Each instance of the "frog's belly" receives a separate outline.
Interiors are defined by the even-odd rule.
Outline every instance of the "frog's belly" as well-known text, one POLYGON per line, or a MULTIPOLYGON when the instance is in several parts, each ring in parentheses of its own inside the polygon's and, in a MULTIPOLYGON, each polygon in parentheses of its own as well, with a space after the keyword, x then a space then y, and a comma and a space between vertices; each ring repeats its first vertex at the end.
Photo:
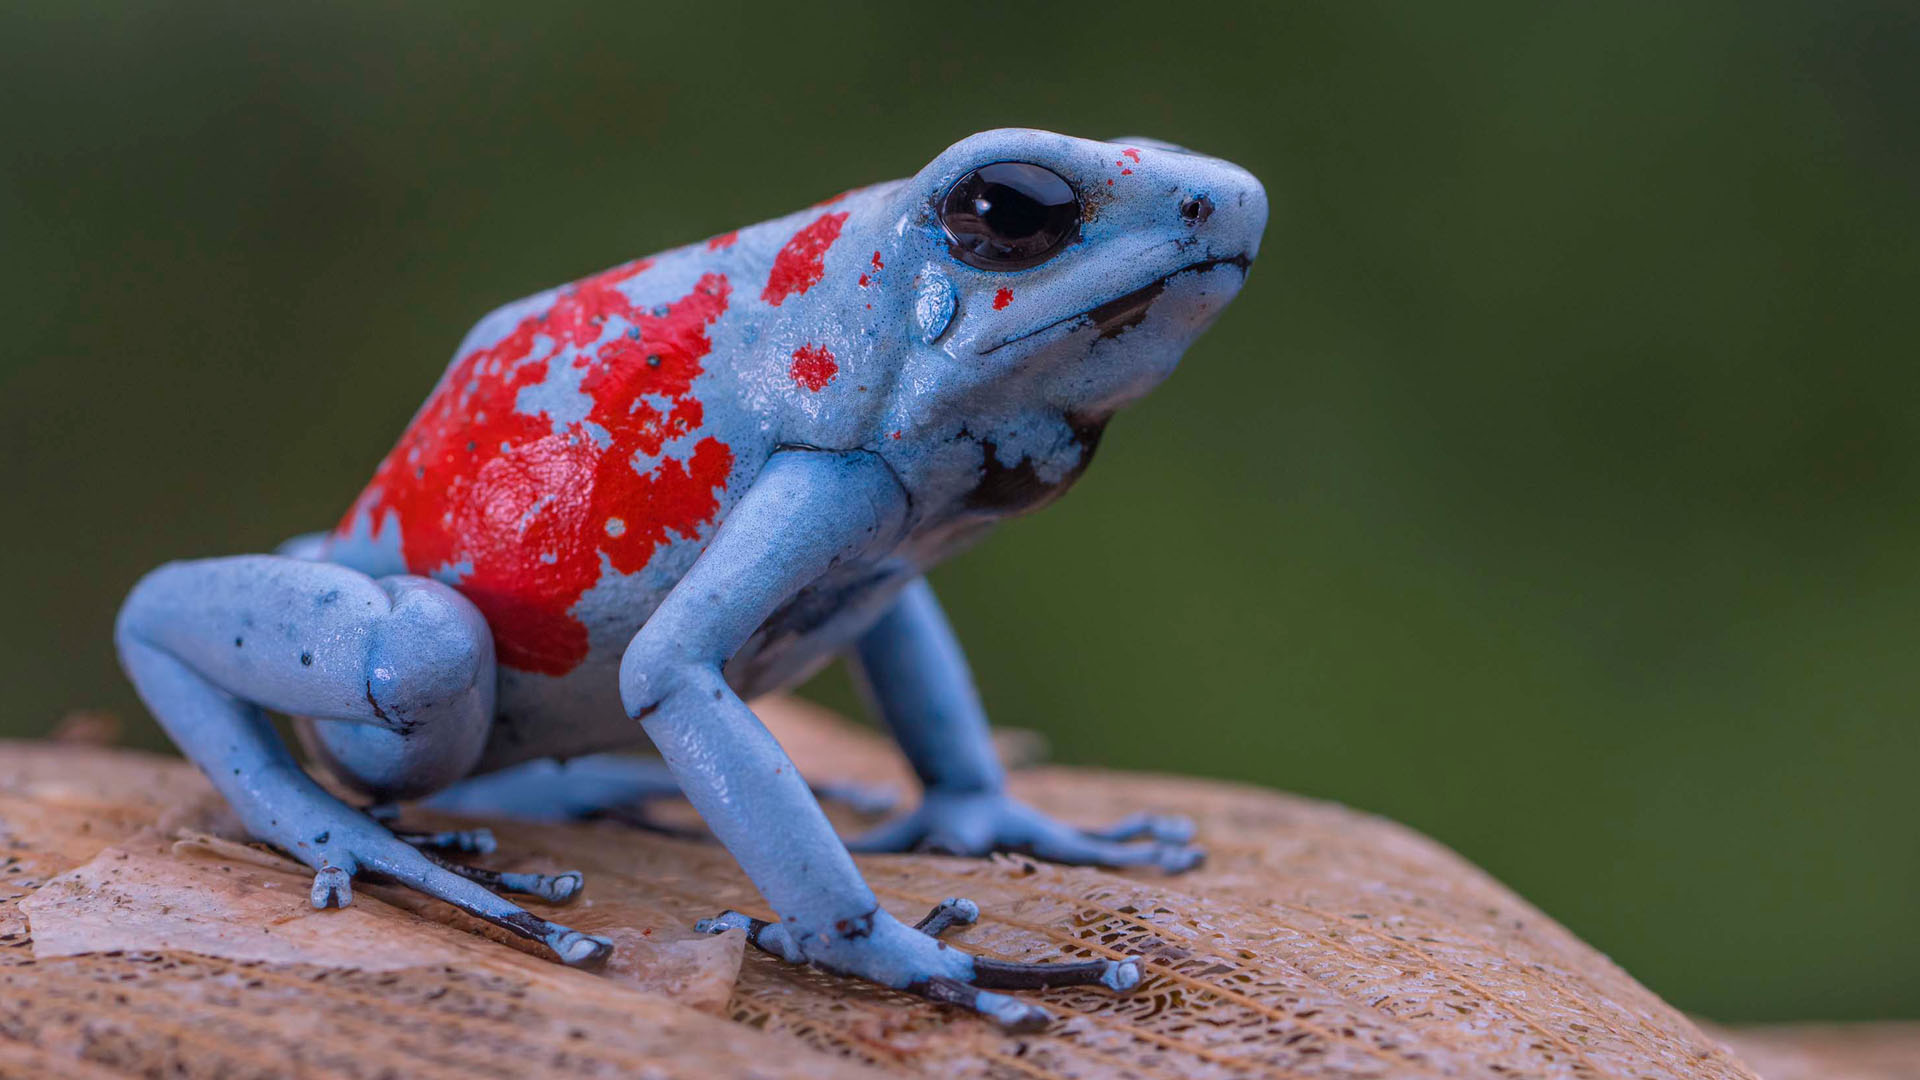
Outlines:
MULTIPOLYGON (((587 619, 595 644, 582 664, 558 677, 502 666, 495 725, 481 772, 537 757, 568 757, 647 744, 641 724, 627 717, 618 690, 619 667, 626 643, 645 620, 611 613, 606 619, 587 619)), ((900 590, 919 572, 903 561, 846 566, 804 590, 767 620, 724 669, 730 685, 746 699, 797 686, 850 646, 877 621, 900 590)), ((648 598, 624 610, 649 613, 658 601, 648 598)))

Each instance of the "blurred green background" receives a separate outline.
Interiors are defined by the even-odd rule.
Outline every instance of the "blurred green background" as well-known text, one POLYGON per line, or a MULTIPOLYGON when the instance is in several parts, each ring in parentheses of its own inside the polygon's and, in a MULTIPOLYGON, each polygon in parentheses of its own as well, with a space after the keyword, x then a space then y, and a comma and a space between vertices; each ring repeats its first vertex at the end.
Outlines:
POLYGON ((624 5, 109 5, 12 3, 0 16, 0 380, 7 497, 0 563, 0 733, 38 734, 78 706, 119 711, 145 745, 159 740, 115 669, 108 631, 119 597, 143 570, 169 557, 257 550, 335 520, 419 403, 468 324, 495 304, 630 257, 776 215, 852 185, 905 174, 971 130, 1015 123, 1096 136, 1151 134, 1233 159, 1264 178, 1276 210, 1251 286, 1168 387, 1116 423, 1090 477, 1060 506, 1018 524, 937 576, 999 721, 1045 730, 1061 759, 1234 777, 1339 800, 1411 823, 1475 859, 1681 1006, 1724 1019, 1920 1016, 1920 827, 1912 777, 1920 755, 1920 246, 1920 10, 1911 4, 974 4, 833 8, 707 3, 641 14, 624 5))

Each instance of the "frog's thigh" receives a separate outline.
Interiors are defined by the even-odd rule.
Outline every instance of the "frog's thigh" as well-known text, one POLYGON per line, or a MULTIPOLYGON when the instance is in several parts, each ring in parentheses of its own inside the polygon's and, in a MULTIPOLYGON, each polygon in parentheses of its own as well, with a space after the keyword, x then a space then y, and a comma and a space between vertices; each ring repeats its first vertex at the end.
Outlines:
POLYGON ((430 579, 401 575, 377 579, 338 565, 277 556, 244 556, 168 564, 144 578, 129 597, 121 618, 121 633, 174 657, 222 690, 244 701, 305 718, 310 746, 342 779, 381 799, 407 798, 442 788, 465 775, 477 763, 492 721, 496 671, 490 633, 479 612, 459 592, 430 579))

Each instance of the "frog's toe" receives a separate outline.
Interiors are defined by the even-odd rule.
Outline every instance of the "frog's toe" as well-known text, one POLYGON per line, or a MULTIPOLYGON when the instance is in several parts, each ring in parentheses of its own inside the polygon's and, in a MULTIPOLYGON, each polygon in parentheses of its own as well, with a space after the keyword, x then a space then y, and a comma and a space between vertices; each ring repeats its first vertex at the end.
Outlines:
POLYGON ((1195 869, 1205 861, 1204 849, 1185 843, 1170 843, 1153 840, 1122 842, 1049 821, 1034 831, 1026 850, 1036 857, 1057 863, 1115 868, 1153 867, 1171 875, 1195 869))
POLYGON ((605 965, 613 952, 613 942, 608 938, 554 925, 554 931, 543 939, 562 961, 569 966, 590 970, 597 970, 605 965))
POLYGON ((946 898, 917 923, 914 928, 930 936, 937 937, 955 925, 971 925, 978 920, 979 910, 975 901, 963 898, 946 898))
POLYGON ((578 871, 563 871, 549 874, 543 873, 507 872, 466 865, 430 856, 437 865, 468 880, 499 892, 530 896, 555 904, 564 904, 576 899, 584 887, 584 875, 578 871))
POLYGON ((1142 812, 1130 816, 1104 828, 1083 830, 1091 838, 1112 841, 1126 841, 1144 838, 1165 844, 1182 845, 1191 841, 1195 831, 1193 821, 1185 816, 1157 814, 1142 812))
POLYGON ((935 976, 907 989, 931 1000, 972 1010, 994 1021, 1005 1030, 1012 1033, 1034 1033, 1045 1029, 1053 1020, 1052 1014, 1040 1006, 949 977, 935 976))
POLYGON ((353 895, 350 872, 336 866, 324 866, 315 875, 310 894, 311 903, 314 908, 324 910, 328 908, 346 908, 352 903, 353 895))
POLYGON ((486 828, 432 832, 415 832, 395 831, 394 836, 401 841, 424 850, 463 854, 493 854, 497 849, 497 841, 491 830, 486 828))

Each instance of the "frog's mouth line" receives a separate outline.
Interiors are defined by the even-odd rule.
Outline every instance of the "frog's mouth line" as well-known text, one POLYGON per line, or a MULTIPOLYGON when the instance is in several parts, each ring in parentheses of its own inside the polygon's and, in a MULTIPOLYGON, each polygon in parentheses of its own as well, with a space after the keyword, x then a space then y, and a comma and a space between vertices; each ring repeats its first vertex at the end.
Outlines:
POLYGON ((1250 265, 1249 256, 1242 254, 1230 257, 1204 260, 1179 268, 1157 278, 1138 288, 1088 309, 1069 315, 1007 339, 979 352, 982 356, 1076 320, 1087 320, 1088 325, 1100 327, 1100 338, 1113 337, 1143 320, 1152 304, 1164 290, 1171 279, 1182 274, 1207 271, 1225 265, 1237 266, 1244 275, 1250 265))

